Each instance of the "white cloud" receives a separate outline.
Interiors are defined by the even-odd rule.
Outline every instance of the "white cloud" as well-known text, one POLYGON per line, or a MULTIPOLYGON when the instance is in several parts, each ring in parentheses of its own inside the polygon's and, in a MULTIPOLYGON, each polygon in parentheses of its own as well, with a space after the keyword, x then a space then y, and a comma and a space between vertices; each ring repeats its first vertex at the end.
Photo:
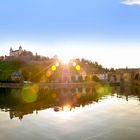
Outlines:
POLYGON ((140 0, 125 0, 122 2, 120 2, 126 5, 140 5, 140 0))

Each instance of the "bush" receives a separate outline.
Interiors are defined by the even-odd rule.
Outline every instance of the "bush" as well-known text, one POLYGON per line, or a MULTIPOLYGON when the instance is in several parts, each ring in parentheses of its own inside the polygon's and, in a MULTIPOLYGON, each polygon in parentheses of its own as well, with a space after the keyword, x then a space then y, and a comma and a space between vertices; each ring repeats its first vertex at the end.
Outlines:
POLYGON ((79 82, 82 82, 83 81, 83 77, 81 76, 79 76, 78 79, 79 82))
POLYGON ((76 80, 75 76, 72 76, 71 79, 72 82, 75 82, 76 80))
POLYGON ((95 75, 93 76, 92 77, 92 81, 99 81, 99 78, 95 75))
POLYGON ((85 77, 85 81, 90 81, 90 76, 88 75, 85 77))

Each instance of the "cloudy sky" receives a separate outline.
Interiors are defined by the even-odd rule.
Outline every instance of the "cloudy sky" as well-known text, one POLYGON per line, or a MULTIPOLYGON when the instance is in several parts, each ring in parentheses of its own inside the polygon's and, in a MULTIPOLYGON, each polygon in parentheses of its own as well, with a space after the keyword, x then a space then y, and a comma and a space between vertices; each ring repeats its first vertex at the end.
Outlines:
POLYGON ((130 5, 140 5, 140 0, 126 0, 122 1, 123 4, 130 5))
POLYGON ((8 55, 10 47, 11 45, 14 49, 18 49, 18 45, 22 45, 23 49, 29 50, 33 52, 33 53, 37 52, 42 55, 52 56, 57 53, 61 58, 82 57, 89 59, 93 61, 97 61, 105 67, 140 67, 140 23, 140 0, 38 0, 26 0, 22 1, 16 0, 5 0, 0 2, 0 55, 8 55))

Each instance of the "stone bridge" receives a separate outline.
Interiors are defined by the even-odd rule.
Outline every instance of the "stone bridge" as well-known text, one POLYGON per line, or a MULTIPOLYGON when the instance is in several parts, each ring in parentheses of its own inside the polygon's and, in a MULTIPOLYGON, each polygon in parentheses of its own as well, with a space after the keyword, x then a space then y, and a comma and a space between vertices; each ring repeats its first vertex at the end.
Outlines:
POLYGON ((137 85, 140 85, 140 71, 139 71, 135 73, 133 79, 133 83, 137 85))
POLYGON ((110 73, 109 76, 110 76, 109 79, 110 84, 111 83, 116 83, 114 84, 118 83, 118 84, 122 83, 126 83, 140 85, 140 69, 131 69, 125 68, 127 69, 118 69, 118 71, 114 73, 110 73))

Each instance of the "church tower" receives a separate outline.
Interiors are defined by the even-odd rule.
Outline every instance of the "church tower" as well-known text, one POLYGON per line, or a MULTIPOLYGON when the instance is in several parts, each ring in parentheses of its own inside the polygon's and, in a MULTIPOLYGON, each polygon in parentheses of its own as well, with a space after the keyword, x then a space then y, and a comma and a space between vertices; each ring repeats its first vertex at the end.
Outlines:
POLYGON ((22 47, 20 45, 19 48, 19 55, 21 55, 23 50, 22 51, 22 47))
POLYGON ((9 56, 12 56, 13 54, 13 52, 12 54, 13 50, 11 46, 9 56))

